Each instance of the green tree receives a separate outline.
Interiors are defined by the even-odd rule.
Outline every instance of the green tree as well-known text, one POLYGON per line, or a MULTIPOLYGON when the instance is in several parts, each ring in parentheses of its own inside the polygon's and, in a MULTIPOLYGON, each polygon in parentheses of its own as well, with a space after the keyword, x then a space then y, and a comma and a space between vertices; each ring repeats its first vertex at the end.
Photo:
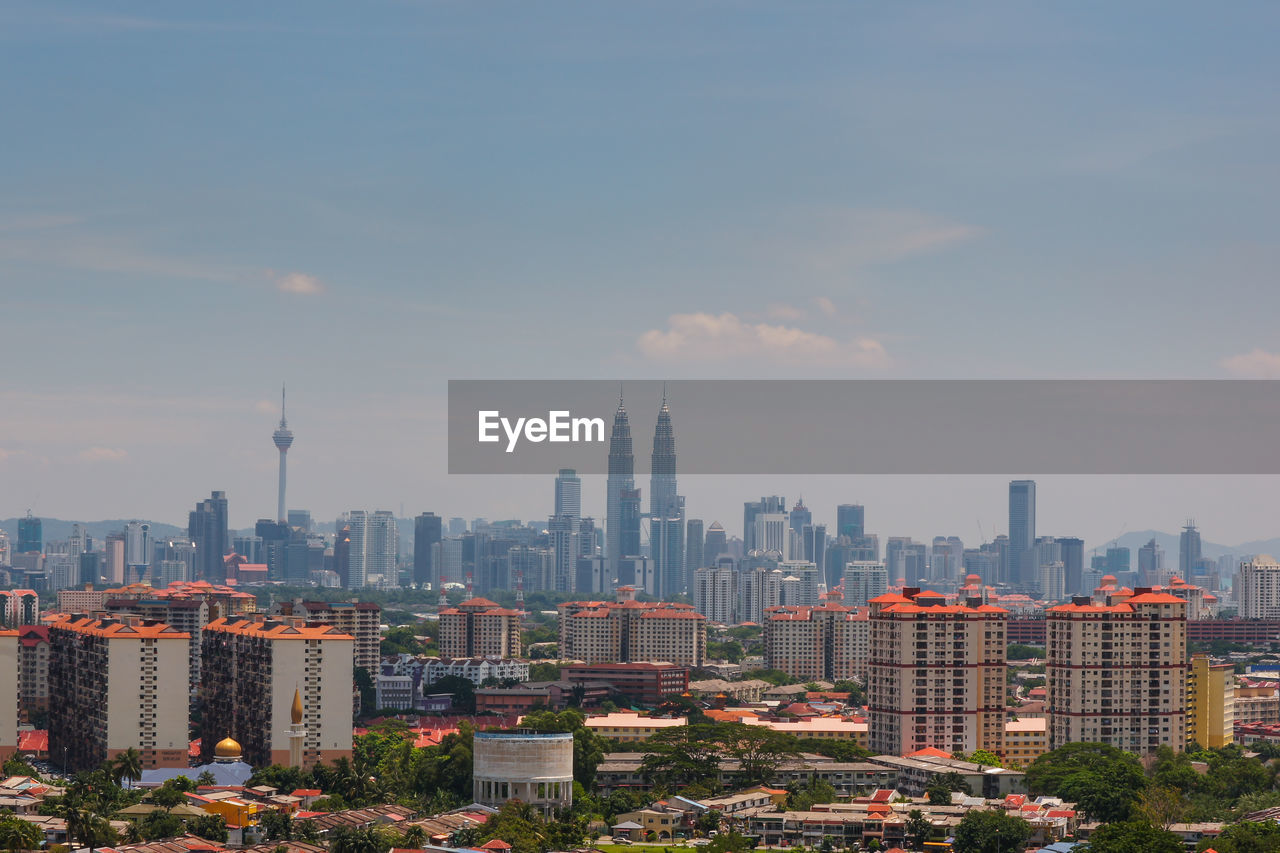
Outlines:
POLYGON ((815 804, 822 804, 835 802, 837 798, 837 792, 830 782, 819 778, 815 775, 811 777, 804 786, 799 786, 794 783, 788 787, 788 793, 786 803, 787 810, 794 811, 807 811, 815 804))
POLYGON ((1180 837, 1175 834, 1155 826, 1143 819, 1103 824, 1089 836, 1089 853, 1134 853, 1138 851, 1145 853, 1183 853, 1185 847, 1180 837))
POLYGON ((718 835, 705 849, 709 853, 751 853, 754 849, 754 842, 749 838, 741 834, 736 830, 730 830, 729 832, 718 835))
POLYGON ((1277 853, 1280 849, 1280 825, 1273 823, 1242 822, 1225 827, 1219 838, 1205 838, 1197 847, 1197 851, 1205 851, 1211 848, 1219 853, 1277 853))
POLYGON ((925 843, 929 840, 933 833, 933 826, 920 809, 912 809, 908 814, 908 818, 904 827, 905 833, 913 848, 922 849, 925 843))
POLYGON ((142 755, 135 747, 130 747, 126 750, 118 754, 115 759, 113 765, 117 783, 122 779, 128 779, 132 784, 142 777, 142 755))
POLYGON ((151 841, 164 838, 170 838, 183 834, 184 825, 182 820, 169 812, 157 809, 137 820, 136 825, 139 833, 144 841, 151 841))
POLYGON ((1001 811, 985 810, 969 810, 955 829, 953 849, 956 853, 1014 853, 1022 850, 1022 846, 1031 834, 1031 826, 1024 820, 1001 811))
POLYGON ((967 761, 987 767, 995 767, 999 768, 1004 766, 1001 759, 995 754, 988 750, 976 750, 966 757, 967 761))
POLYGON ((205 770, 199 774, 196 781, 198 786, 213 786, 217 784, 216 776, 211 771, 205 770))
POLYGON ((926 794, 931 805, 950 805, 952 792, 960 792, 967 795, 972 793, 971 787, 968 783, 959 773, 954 771, 934 776, 926 789, 926 794))
POLYGON ((381 829, 371 826, 364 827, 339 827, 329 832, 329 853, 387 853, 391 848, 391 842, 381 829))
POLYGON ((458 676, 446 676, 433 683, 430 687, 430 693, 449 693, 453 698, 453 705, 455 710, 461 713, 471 714, 475 712, 475 684, 468 679, 458 676))
POLYGON ((197 817, 187 820, 186 828, 187 832, 210 841, 220 842, 226 842, 228 838, 228 833, 224 818, 220 815, 211 814, 197 817))
POLYGON ((269 841, 278 840, 293 840, 293 826, 294 822, 291 816, 283 812, 272 810, 264 813, 260 816, 258 824, 258 831, 263 840, 269 841))
POLYGON ((1106 823, 1126 820, 1147 784, 1142 767, 1136 756, 1109 745, 1098 743, 1069 743, 1038 757, 1026 771, 1027 788, 1034 794, 1049 794, 1074 803, 1091 819, 1106 823))
POLYGON ((1166 830, 1172 825, 1183 821, 1189 813, 1191 805, 1186 796, 1177 788, 1151 785, 1143 791, 1138 802, 1133 807, 1134 813, 1153 825, 1166 830))
POLYGON ((44 841, 44 833, 32 823, 9 814, 0 816, 0 847, 12 853, 23 850, 35 850, 41 847, 44 841))

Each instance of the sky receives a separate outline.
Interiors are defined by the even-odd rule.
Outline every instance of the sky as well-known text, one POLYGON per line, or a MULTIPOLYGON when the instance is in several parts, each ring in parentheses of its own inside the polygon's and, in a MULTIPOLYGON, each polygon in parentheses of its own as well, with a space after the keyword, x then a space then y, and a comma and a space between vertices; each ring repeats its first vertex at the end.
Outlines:
MULTIPOLYGON (((1280 188, 1275 4, 653 2, 647 4, 396 2, 9 2, 0 7, 0 66, 6 169, 0 171, 0 352, 10 369, 0 389, 0 518, 26 511, 62 518, 142 517, 177 523, 213 488, 228 491, 233 526, 273 513, 280 382, 289 385, 290 502, 326 519, 351 508, 534 519, 550 511, 550 478, 448 477, 443 444, 447 378, 1280 378, 1277 216, 1280 188)), ((1280 535, 1274 478, 1062 478, 1043 481, 1040 502, 1054 532, 1100 542, 1128 527, 1171 529, 1195 515, 1208 538, 1228 543, 1280 535)), ((880 535, 978 534, 1006 527, 1003 478, 685 478, 690 515, 740 525, 741 501, 764 493, 802 494, 822 519, 838 501, 863 501, 880 535)), ((604 488, 586 483, 585 511, 602 513, 604 488)))

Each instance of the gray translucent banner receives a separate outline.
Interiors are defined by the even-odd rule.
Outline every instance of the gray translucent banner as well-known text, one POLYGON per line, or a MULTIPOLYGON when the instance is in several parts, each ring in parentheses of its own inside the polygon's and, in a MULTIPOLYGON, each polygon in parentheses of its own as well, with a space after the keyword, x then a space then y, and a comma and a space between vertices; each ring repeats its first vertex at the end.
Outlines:
POLYGON ((449 472, 456 474, 552 474, 564 467, 586 474, 607 474, 609 442, 621 387, 630 424, 636 475, 648 474, 655 426, 665 386, 681 474, 1280 474, 1280 381, 1250 380, 1093 381, 773 380, 600 381, 592 380, 449 380, 448 393, 449 472))

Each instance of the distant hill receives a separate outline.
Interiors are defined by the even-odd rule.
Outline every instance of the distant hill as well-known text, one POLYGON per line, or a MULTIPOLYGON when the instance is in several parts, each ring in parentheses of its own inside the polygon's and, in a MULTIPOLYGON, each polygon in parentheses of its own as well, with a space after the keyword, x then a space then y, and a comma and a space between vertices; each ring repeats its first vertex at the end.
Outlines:
MULTIPOLYGON (((127 519, 81 522, 41 517, 43 538, 44 542, 65 540, 69 538, 74 524, 79 523, 97 543, 103 540, 108 534, 122 531, 129 521, 144 521, 150 524, 153 537, 186 536, 186 528, 145 519, 127 519)), ((11 543, 16 542, 19 518, 0 519, 0 527, 9 535, 11 543)))
MULTIPOLYGON (((1125 533, 1115 541, 1120 547, 1128 547, 1131 552, 1131 565, 1136 568, 1137 564, 1137 551, 1154 538, 1165 553, 1165 565, 1176 567, 1179 553, 1180 533, 1169 533, 1152 530, 1144 530, 1125 533)), ((1240 557, 1262 553, 1280 554, 1280 537, 1263 540, 1256 540, 1236 545, 1225 545, 1201 539, 1203 556, 1216 559, 1227 554, 1240 557)), ((1091 554, 1095 548, 1100 554, 1113 543, 1109 542, 1095 543, 1085 542, 1091 554)))

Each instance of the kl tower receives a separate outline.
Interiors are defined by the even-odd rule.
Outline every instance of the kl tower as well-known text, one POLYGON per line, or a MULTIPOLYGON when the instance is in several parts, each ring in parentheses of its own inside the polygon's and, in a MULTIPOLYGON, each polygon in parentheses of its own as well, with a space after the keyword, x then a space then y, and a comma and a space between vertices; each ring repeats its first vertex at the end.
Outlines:
POLYGON ((292 431, 288 429, 285 414, 285 389, 282 384, 282 399, 281 418, 279 426, 273 433, 273 442, 279 453, 278 510, 277 514, 279 523, 287 523, 287 517, 285 497, 286 491, 286 456, 294 437, 292 431))

